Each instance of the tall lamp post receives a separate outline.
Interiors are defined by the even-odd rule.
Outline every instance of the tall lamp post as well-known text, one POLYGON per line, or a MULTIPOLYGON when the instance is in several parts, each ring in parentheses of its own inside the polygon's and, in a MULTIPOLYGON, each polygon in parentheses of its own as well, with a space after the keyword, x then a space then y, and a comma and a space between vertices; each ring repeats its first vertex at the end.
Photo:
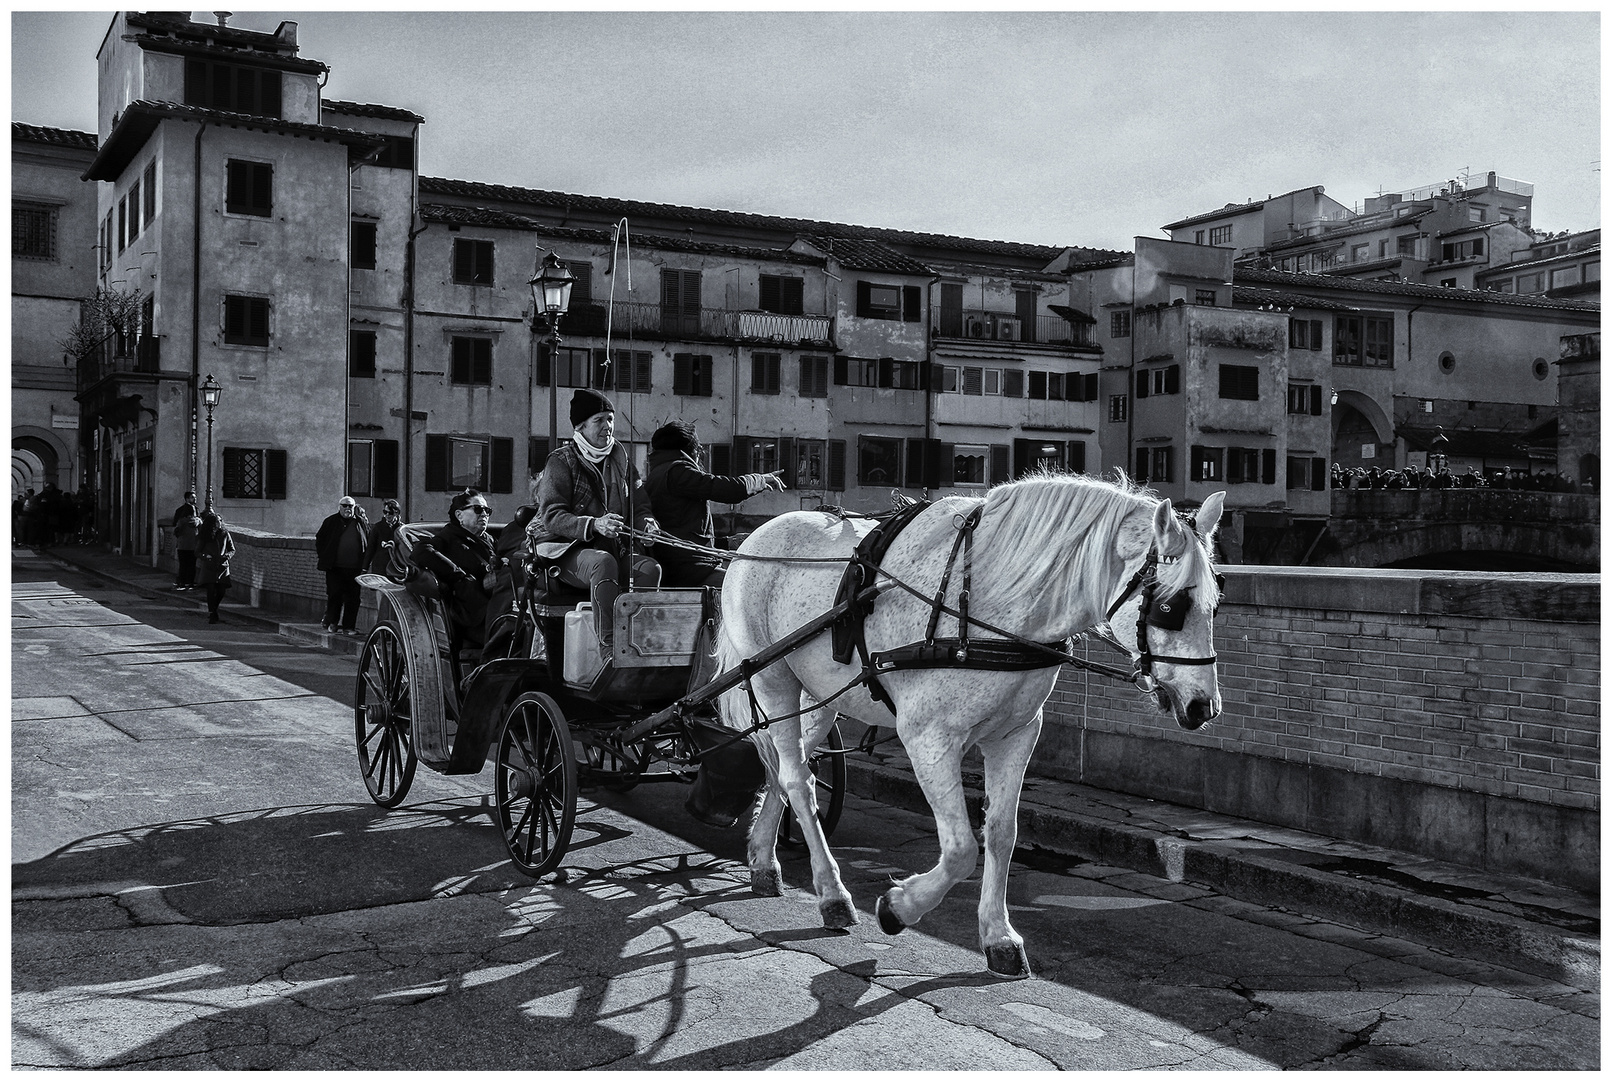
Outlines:
POLYGON ((557 399, 558 393, 557 350, 560 343, 559 325, 561 318, 568 309, 572 288, 575 280, 568 268, 550 251, 542 259, 537 272, 529 282, 534 304, 534 333, 538 329, 536 319, 537 314, 543 315, 547 325, 550 370, 549 375, 550 396, 549 411, 549 452, 553 453, 558 448, 557 419, 557 399))
POLYGON ((204 510, 213 510, 212 476, 213 472, 213 433, 214 411, 218 404, 221 396, 221 388, 216 382, 212 374, 209 374, 201 388, 202 403, 206 409, 207 435, 207 462, 204 510))

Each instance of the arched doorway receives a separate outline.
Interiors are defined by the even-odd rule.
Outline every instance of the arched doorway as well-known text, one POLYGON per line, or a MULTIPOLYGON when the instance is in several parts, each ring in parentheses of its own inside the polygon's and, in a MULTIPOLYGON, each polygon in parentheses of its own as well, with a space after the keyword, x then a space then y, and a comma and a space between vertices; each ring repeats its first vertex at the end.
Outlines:
POLYGON ((1339 390, 1332 407, 1332 460, 1346 469, 1380 467, 1388 470, 1394 467, 1393 451, 1394 431, 1392 422, 1380 405, 1368 395, 1355 390, 1339 390))
POLYGON ((14 496, 31 487, 37 492, 42 490, 46 483, 55 483, 59 474, 59 458, 55 447, 38 436, 14 436, 12 462, 13 492, 14 496))

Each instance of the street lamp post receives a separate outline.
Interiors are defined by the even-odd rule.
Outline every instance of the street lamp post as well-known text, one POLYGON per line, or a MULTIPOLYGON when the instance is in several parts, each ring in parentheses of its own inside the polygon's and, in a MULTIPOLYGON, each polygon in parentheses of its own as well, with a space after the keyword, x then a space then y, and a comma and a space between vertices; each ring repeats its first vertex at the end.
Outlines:
POLYGON ((1429 457, 1430 471, 1436 474, 1443 472, 1447 462, 1447 449, 1449 441, 1441 426, 1436 428, 1436 433, 1431 441, 1429 457))
POLYGON ((214 411, 218 404, 221 396, 221 388, 216 382, 212 374, 209 373, 201 389, 202 402, 206 409, 207 435, 207 466, 204 510, 213 510, 212 476, 213 472, 213 433, 214 411))
POLYGON ((537 273, 529 282, 534 304, 533 331, 537 331, 537 315, 543 315, 547 326, 550 370, 549 375, 550 398, 549 407, 549 452, 553 453, 558 447, 557 420, 557 399, 558 393, 557 350, 560 343, 559 325, 561 317, 566 313, 575 279, 566 265, 551 252, 542 257, 537 273))

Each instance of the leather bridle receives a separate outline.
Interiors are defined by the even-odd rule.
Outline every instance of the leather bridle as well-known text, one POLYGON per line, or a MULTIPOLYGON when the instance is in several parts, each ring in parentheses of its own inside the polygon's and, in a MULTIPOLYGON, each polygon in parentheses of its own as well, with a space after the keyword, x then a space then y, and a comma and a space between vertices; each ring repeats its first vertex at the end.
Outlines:
MULTIPOLYGON (((1185 619, 1193 606, 1192 586, 1188 586, 1162 599, 1158 598, 1159 583, 1157 573, 1160 557, 1155 545, 1150 548, 1142 565, 1131 578, 1104 617, 1109 620, 1127 602, 1140 591, 1141 595, 1136 626, 1136 647, 1138 655, 1135 675, 1137 686, 1145 693, 1152 693, 1156 684, 1152 669, 1155 663, 1183 666, 1203 666, 1216 664, 1217 656, 1213 653, 1205 657, 1182 657, 1153 654, 1148 641, 1147 628, 1151 626, 1160 630, 1176 632, 1183 628, 1185 619)), ((1215 579, 1218 587, 1223 588, 1224 577, 1216 572, 1215 579)))

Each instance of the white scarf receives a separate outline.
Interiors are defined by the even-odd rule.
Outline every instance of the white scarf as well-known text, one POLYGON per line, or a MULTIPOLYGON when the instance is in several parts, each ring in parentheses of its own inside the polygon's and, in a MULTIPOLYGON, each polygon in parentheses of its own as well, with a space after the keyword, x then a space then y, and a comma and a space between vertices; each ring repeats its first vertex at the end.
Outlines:
POLYGON ((603 448, 595 447, 578 432, 573 432, 573 442, 579 454, 585 459, 597 467, 610 455, 615 445, 615 440, 613 435, 603 448))

